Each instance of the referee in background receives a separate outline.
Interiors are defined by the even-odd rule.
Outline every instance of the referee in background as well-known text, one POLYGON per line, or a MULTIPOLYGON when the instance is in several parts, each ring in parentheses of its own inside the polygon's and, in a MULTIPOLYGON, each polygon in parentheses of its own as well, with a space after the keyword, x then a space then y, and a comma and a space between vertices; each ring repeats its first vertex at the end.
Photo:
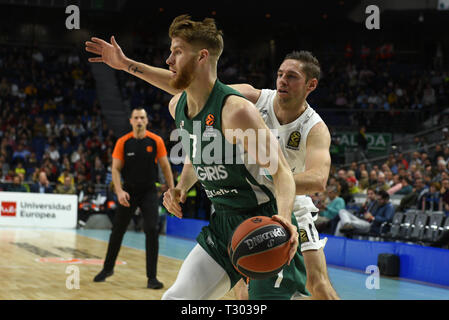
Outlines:
POLYGON ((112 156, 112 180, 119 204, 115 216, 103 268, 99 274, 94 278, 94 282, 101 282, 113 274, 113 269, 121 246, 122 240, 132 217, 138 206, 141 210, 144 225, 146 256, 147 287, 153 289, 159 289, 164 286, 156 279, 159 243, 157 228, 159 215, 158 210, 159 200, 157 194, 156 183, 158 175, 158 163, 166 180, 168 188, 174 188, 174 181, 170 164, 168 160, 166 148, 161 137, 147 130, 148 119, 146 111, 142 108, 134 108, 131 114, 130 121, 132 131, 117 140, 112 156), (123 177, 123 187, 120 181, 123 177))

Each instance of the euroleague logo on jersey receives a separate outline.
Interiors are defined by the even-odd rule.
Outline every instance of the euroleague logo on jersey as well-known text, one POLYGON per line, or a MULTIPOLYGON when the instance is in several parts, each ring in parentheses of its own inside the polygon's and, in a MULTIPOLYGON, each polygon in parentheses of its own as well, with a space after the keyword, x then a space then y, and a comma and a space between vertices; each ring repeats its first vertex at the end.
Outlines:
POLYGON ((298 150, 299 148, 300 143, 301 139, 301 135, 299 131, 295 131, 290 134, 286 147, 290 149, 298 150))
POLYGON ((16 202, 3 202, 2 200, 1 205, 1 216, 14 217, 16 216, 16 212, 17 206, 16 202))
POLYGON ((208 114, 208 116, 206 118, 205 122, 206 126, 213 126, 213 125, 215 122, 215 116, 212 114, 208 114))

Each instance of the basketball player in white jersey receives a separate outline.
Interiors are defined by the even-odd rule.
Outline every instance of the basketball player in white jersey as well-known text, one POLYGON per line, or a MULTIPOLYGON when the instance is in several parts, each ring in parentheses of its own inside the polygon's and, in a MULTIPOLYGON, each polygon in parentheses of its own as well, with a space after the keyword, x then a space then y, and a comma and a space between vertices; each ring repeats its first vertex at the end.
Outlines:
MULTIPOLYGON (((329 280, 323 249, 327 239, 320 240, 314 222, 318 214, 318 210, 308 195, 325 190, 329 173, 331 161, 329 150, 330 144, 330 132, 321 118, 306 101, 307 96, 317 87, 320 75, 320 66, 318 61, 309 51, 291 52, 287 55, 278 70, 276 84, 277 90, 264 89, 259 90, 247 84, 230 85, 255 104, 269 128, 277 130, 278 140, 294 176, 296 187, 296 197, 294 207, 294 213, 297 219, 299 228, 301 247, 307 271, 307 288, 311 293, 313 299, 339 299, 329 280)), ((242 281, 235 288, 238 297, 243 299, 247 296, 245 287, 242 281)))
MULTIPOLYGON (((230 85, 256 105, 269 128, 278 130, 279 143, 292 170, 295 180, 297 196, 295 200, 294 211, 299 227, 301 248, 307 272, 307 288, 313 299, 340 299, 329 281, 325 257, 323 249, 327 239, 320 240, 314 224, 318 211, 308 195, 325 190, 329 173, 331 161, 329 150, 330 146, 330 134, 327 127, 320 117, 306 102, 306 98, 317 86, 320 75, 320 66, 318 61, 310 52, 302 51, 287 55, 278 70, 277 81, 277 90, 257 89, 247 84, 230 85)), ((137 62, 126 57, 113 36, 110 43, 98 38, 94 38, 86 43, 86 51, 100 55, 100 57, 89 58, 89 62, 103 62, 116 69, 125 71, 173 95, 180 92, 169 85, 172 75, 171 71, 137 62)), ((242 280, 235 287, 238 298, 243 299, 248 297, 246 286, 242 280)))

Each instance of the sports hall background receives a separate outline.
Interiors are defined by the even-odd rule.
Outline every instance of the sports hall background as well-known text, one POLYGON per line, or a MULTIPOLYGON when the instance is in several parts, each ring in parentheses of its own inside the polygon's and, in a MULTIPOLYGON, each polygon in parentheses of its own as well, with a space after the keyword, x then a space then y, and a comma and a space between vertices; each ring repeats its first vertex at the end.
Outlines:
MULTIPOLYGON (((338 216, 321 232, 330 238, 326 253, 329 264, 362 270, 370 263, 376 264, 378 253, 393 253, 401 258, 400 277, 449 286, 447 244, 441 237, 449 227, 449 190, 443 183, 449 172, 449 41, 447 26, 449 19, 449 1, 383 1, 341 0, 321 2, 300 1, 276 5, 242 1, 227 1, 189 4, 181 3, 169 7, 165 1, 98 0, 83 1, 47 0, 0 0, 0 192, 33 192, 41 171, 45 172, 52 190, 47 192, 78 194, 78 229, 109 229, 116 197, 111 191, 111 155, 116 139, 131 129, 127 117, 133 107, 144 106, 150 118, 149 129, 163 137, 169 150, 174 143, 168 138, 175 125, 166 108, 170 96, 136 78, 101 65, 87 63, 88 54, 84 50, 84 42, 93 35, 108 40, 112 34, 129 58, 163 68, 169 53, 168 25, 178 14, 189 13, 195 18, 214 17, 224 33, 225 48, 218 67, 220 80, 225 83, 249 83, 258 88, 274 88, 276 71, 284 56, 292 50, 309 50, 315 54, 322 66, 322 77, 317 88, 308 99, 309 104, 319 113, 330 129, 332 137, 332 166, 329 183, 337 186, 346 208, 355 212, 365 200, 367 188, 400 190, 403 177, 413 186, 400 195, 391 192, 390 199, 398 213, 380 233, 364 235, 348 234, 344 237, 334 237, 338 216), (380 30, 367 30, 365 8, 372 3, 380 7, 380 30), (65 9, 70 3, 80 7, 80 30, 67 30, 65 9), (362 155, 358 142, 359 129, 366 126, 368 145, 362 155), (439 264, 427 273, 421 269, 423 259, 437 259, 439 264), (369 257, 367 261, 355 261, 361 254, 369 257), (68 185, 63 187, 64 179, 68 175, 68 185)), ((161 210, 161 233, 192 239, 209 218, 211 204, 198 184, 191 192, 184 210, 187 219, 177 222, 161 210)), ((140 231, 139 215, 129 227, 140 231)), ((315 200, 329 201, 324 193, 313 195, 315 200)), ((176 178, 183 167, 172 165, 176 178)))

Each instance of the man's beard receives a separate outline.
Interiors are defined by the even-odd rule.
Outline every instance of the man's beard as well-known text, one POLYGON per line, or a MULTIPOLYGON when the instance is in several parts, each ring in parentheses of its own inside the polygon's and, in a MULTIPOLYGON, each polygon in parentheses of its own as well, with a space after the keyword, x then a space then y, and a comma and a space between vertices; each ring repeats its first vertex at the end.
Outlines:
POLYGON ((192 57, 192 59, 188 61, 184 67, 177 72, 175 78, 174 78, 169 81, 169 85, 173 88, 175 89, 182 90, 186 89, 192 82, 194 80, 195 58, 196 57, 192 57))

